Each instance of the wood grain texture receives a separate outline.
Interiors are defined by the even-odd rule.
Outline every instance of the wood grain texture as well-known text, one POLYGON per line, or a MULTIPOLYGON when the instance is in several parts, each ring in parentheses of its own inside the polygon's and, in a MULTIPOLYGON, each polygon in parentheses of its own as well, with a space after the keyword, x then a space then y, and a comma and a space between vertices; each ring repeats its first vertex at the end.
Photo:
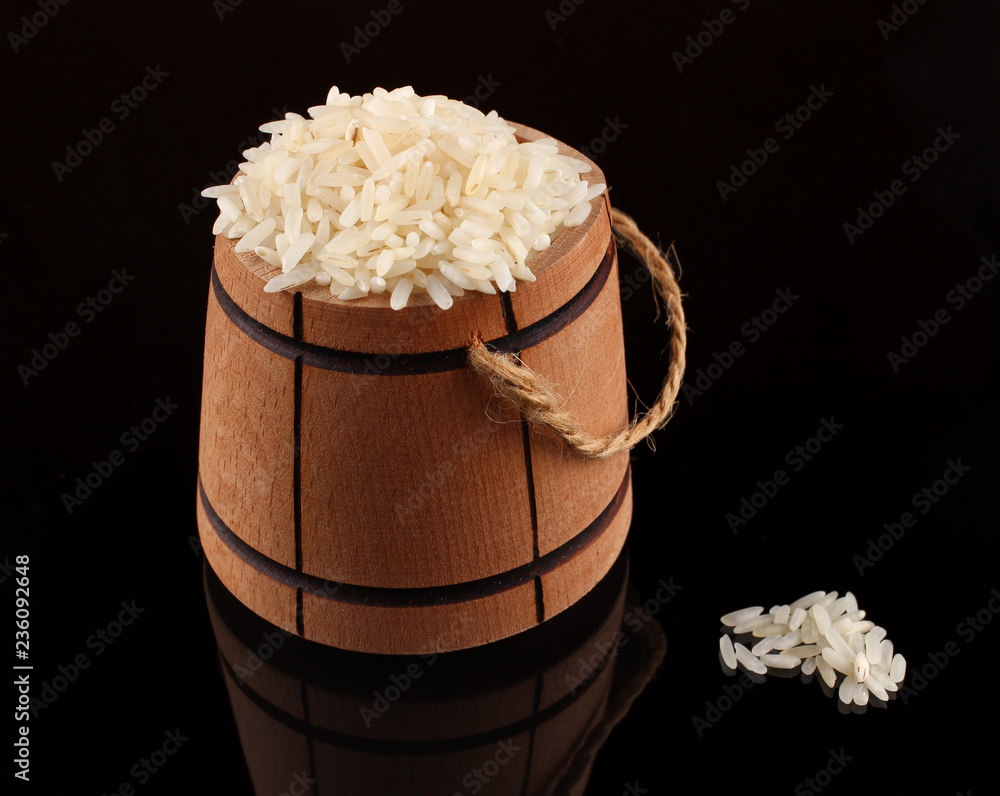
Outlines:
POLYGON ((293 363, 254 343, 223 314, 214 295, 210 293, 207 324, 200 439, 199 471, 217 511, 229 527, 237 529, 240 537, 269 557, 291 567, 295 563, 293 507, 293 363))
POLYGON ((223 541, 210 521, 203 501, 199 501, 199 528, 206 557, 225 586, 257 614, 289 632, 300 632, 296 617, 297 598, 302 602, 301 634, 312 640, 344 649, 389 654, 425 654, 463 649, 507 638, 569 607, 590 591, 612 566, 624 543, 631 516, 631 483, 626 477, 621 494, 613 506, 606 523, 586 546, 560 560, 540 577, 547 608, 540 618, 537 612, 535 583, 531 580, 483 596, 452 601, 423 600, 419 588, 402 593, 397 604, 388 605, 343 594, 344 586, 332 582, 317 590, 302 590, 268 569, 245 559, 223 541))
MULTIPOLYGON (((614 265, 611 275, 597 298, 586 312, 557 334, 523 352, 520 357, 526 365, 546 378, 565 402, 563 408, 593 435, 605 436, 624 428, 629 422, 625 361, 617 269, 614 265)), ((607 459, 586 459, 573 453, 559 440, 540 432, 533 432, 530 442, 537 511, 539 552, 543 554, 564 543, 595 517, 607 504, 618 488, 629 461, 628 452, 623 452, 607 459)))
POLYGON ((592 588, 610 569, 624 545, 632 518, 632 496, 631 481, 627 474, 627 490, 617 513, 604 533, 578 555, 565 560, 564 564, 551 572, 542 576, 542 584, 545 596, 546 618, 555 615, 571 606, 592 588))
POLYGON ((226 588, 250 609, 276 626, 291 633, 296 633, 296 590, 273 579, 266 573, 251 566, 232 552, 221 540, 212 527, 206 514, 203 503, 199 498, 196 514, 202 548, 207 560, 226 588))
MULTIPOLYGON (((546 252, 531 255, 537 279, 506 295, 467 294, 444 312, 419 296, 401 313, 389 309, 387 295, 344 303, 314 284, 292 293, 266 294, 262 286, 277 271, 252 254, 235 254, 233 241, 217 238, 206 335, 200 474, 210 512, 198 507, 206 553, 222 580, 243 602, 279 626, 325 644, 372 652, 411 653, 457 649, 505 638, 554 615, 587 592, 610 565, 623 543, 631 504, 630 490, 608 529, 582 555, 568 554, 558 569, 502 589, 426 604, 364 599, 364 588, 423 589, 479 582, 530 567, 592 526, 627 477, 627 455, 585 462, 545 435, 527 432, 515 409, 493 394, 488 382, 465 365, 464 348, 473 337, 498 340, 556 385, 571 411, 595 434, 606 434, 628 423, 618 281, 605 196, 601 196, 584 224, 565 231, 546 252), (332 599, 314 586, 317 578, 350 587, 352 599, 332 599), (448 631, 460 619, 466 619, 460 634, 448 631)), ((539 132, 521 127, 523 139, 539 138, 539 132)), ((596 167, 587 177, 592 183, 605 179, 596 167)))
POLYGON ((399 377, 364 376, 305 367, 303 387, 302 449, 303 571, 323 578, 365 586, 418 587, 458 583, 501 573, 532 560, 531 520, 518 415, 504 414, 498 405, 489 412, 490 386, 468 369, 399 377))

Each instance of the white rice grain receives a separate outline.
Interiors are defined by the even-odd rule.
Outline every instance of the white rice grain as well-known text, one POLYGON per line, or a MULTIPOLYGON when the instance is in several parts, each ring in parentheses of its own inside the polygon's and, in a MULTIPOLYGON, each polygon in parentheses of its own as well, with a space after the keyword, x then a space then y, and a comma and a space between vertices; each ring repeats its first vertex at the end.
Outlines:
POLYGON ((301 285, 311 280, 315 275, 310 271, 294 270, 289 272, 283 273, 270 279, 264 288, 265 292, 272 293, 277 292, 301 285))
POLYGON ((767 674, 766 666, 756 657, 743 644, 736 642, 734 646, 737 659, 745 668, 751 672, 759 674, 767 674))
MULTIPOLYGON (((755 616, 744 619, 734 626, 734 633, 739 634, 749 632, 758 627, 768 624, 772 624, 770 615, 755 616)), ((757 610, 762 611, 762 606, 757 610)))
POLYGON ((736 654, 731 637, 727 634, 720 636, 720 651, 724 662, 727 667, 731 669, 736 669, 737 663, 737 659, 736 654))
POLYGON ((771 651, 782 637, 779 635, 772 635, 764 638, 756 644, 754 646, 751 650, 752 654, 759 657, 771 651))
POLYGON ((835 670, 845 675, 851 675, 854 667, 853 660, 844 657, 830 647, 825 647, 822 652, 823 659, 835 670))
POLYGON ((889 674, 893 682, 898 684, 905 678, 906 670, 906 662, 902 655, 897 653, 893 657, 889 674))
POLYGON ((829 663, 824 657, 819 657, 815 659, 816 661, 816 668, 825 683, 832 689, 836 681, 836 675, 835 671, 829 663))
POLYGON ((408 279, 404 277, 400 278, 392 292, 390 303, 393 310, 402 310, 407 304, 414 284, 408 279))
POLYGON ((294 240, 285 253, 281 256, 282 270, 286 273, 293 269, 300 261, 305 254, 310 248, 315 240, 315 234, 306 232, 301 234, 294 240))
POLYGON ((888 694, 887 690, 882 683, 880 679, 881 675, 874 670, 868 678, 865 684, 872 695, 878 699, 884 701, 888 701, 888 694))
POLYGON ((788 622, 790 630, 796 630, 801 627, 803 621, 807 615, 807 611, 802 608, 797 608, 792 611, 788 622))
POLYGON ((760 656, 760 661, 766 666, 772 668, 787 669, 791 669, 799 666, 801 662, 800 658, 784 654, 765 654, 760 656))
POLYGON ((450 308, 453 303, 453 298, 447 290, 439 277, 429 275, 427 278, 427 291, 431 298, 440 308, 445 310, 450 308))
POLYGON ((266 238, 274 232, 275 228, 275 223, 274 218, 266 218, 259 223, 249 232, 238 241, 235 247, 236 252, 252 251, 259 245, 263 243, 266 238))
POLYGON ((802 597, 790 604, 790 607, 793 612, 799 609, 808 610, 811 606, 824 597, 826 593, 822 591, 816 591, 802 597))
POLYGON ((839 690, 839 698, 842 703, 849 705, 852 703, 857 689, 858 683, 848 676, 841 683, 839 690))
POLYGON ((831 627, 831 622, 830 617, 825 607, 822 604, 818 603, 810 608, 810 613, 815 623, 817 633, 824 636, 831 627))
POLYGON ((796 629, 786 634, 776 643, 775 648, 781 650, 793 648, 800 644, 802 640, 802 636, 801 631, 796 629))

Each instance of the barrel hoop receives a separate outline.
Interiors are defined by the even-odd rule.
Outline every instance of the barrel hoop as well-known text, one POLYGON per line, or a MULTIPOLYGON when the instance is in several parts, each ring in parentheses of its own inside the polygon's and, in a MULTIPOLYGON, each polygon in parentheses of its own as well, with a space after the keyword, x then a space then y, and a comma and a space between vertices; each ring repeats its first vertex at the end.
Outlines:
POLYGON ((228 527, 212 506, 199 476, 200 499, 210 525, 223 543, 242 561, 268 578, 311 595, 349 604, 373 607, 431 607, 459 603, 489 597, 532 582, 536 578, 551 572, 585 550, 607 530, 623 505, 629 485, 630 467, 626 469, 621 485, 609 503, 593 521, 575 536, 560 546, 532 561, 496 575, 461 583, 426 587, 391 588, 366 586, 332 581, 295 570, 265 555, 248 544, 228 527))
MULTIPOLYGON (((410 375, 441 372, 465 368, 467 353, 465 348, 406 354, 378 354, 341 350, 302 341, 274 330, 254 318, 235 302, 222 285, 217 269, 213 264, 212 275, 213 292, 222 310, 235 326, 256 342, 279 356, 293 360, 300 356, 303 364, 320 369, 365 375, 410 375)), ((539 321, 487 343, 490 349, 505 353, 522 351, 538 344, 555 335, 583 314, 598 296, 606 283, 615 259, 615 243, 613 236, 598 268, 582 289, 564 304, 539 321)))

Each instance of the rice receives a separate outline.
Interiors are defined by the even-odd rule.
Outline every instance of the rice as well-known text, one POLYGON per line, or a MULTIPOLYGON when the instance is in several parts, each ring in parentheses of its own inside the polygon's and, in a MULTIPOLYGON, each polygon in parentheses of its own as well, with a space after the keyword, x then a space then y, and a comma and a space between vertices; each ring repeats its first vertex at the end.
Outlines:
POLYGON ((730 669, 736 669, 737 665, 737 659, 732 640, 727 634, 720 637, 720 651, 725 665, 730 669))
POLYGON ((728 613, 721 617, 722 624, 727 626, 734 627, 759 616, 763 610, 763 606, 753 606, 728 613))
POLYGON ((769 652, 775 648, 775 644, 783 637, 779 635, 771 635, 764 638, 753 647, 751 651, 754 655, 759 657, 769 652))
POLYGON ((736 655, 738 661, 751 672, 761 674, 766 674, 766 666, 741 643, 735 643, 734 647, 736 655))
POLYGON ((819 592, 808 594, 790 604, 773 605, 766 614, 761 606, 754 606, 725 614, 720 620, 736 635, 748 634, 761 639, 750 649, 725 634, 719 639, 723 659, 729 669, 735 669, 737 662, 750 672, 764 674, 769 669, 793 669, 799 666, 804 677, 817 672, 829 688, 834 688, 839 673, 843 678, 837 692, 841 702, 865 707, 872 698, 885 703, 906 676, 906 661, 886 638, 886 630, 865 617, 865 612, 858 609, 856 598, 849 592, 842 597, 836 592, 819 592))
POLYGON ((760 660, 766 667, 770 668, 791 669, 800 665, 801 661, 798 657, 785 654, 765 654, 760 656, 760 660))
POLYGON ((343 301, 387 293, 392 309, 404 309, 413 294, 425 293, 444 310, 467 291, 487 293, 516 291, 518 281, 535 281, 530 253, 545 251, 562 232, 584 222, 594 209, 592 203, 607 189, 603 183, 590 184, 580 176, 590 171, 589 163, 561 154, 553 138, 519 143, 514 128, 498 116, 441 96, 419 97, 410 86, 352 96, 333 87, 324 103, 260 126, 272 139, 243 153, 246 159, 232 183, 204 189, 202 195, 216 200, 220 213, 212 232, 236 240, 236 252, 252 252, 277 270, 263 289, 272 293, 315 281, 343 301))
POLYGON ((775 645, 775 649, 784 650, 798 646, 802 640, 801 630, 795 629, 784 635, 775 645))

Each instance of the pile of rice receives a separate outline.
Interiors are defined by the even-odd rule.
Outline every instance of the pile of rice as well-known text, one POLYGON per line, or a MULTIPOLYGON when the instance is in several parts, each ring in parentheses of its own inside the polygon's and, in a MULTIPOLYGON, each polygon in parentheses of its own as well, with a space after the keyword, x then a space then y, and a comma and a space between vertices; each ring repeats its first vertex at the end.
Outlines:
POLYGON ((528 253, 545 250, 564 229, 584 223, 606 186, 602 183, 590 185, 579 176, 591 170, 587 162, 560 154, 554 138, 518 143, 514 128, 492 111, 486 114, 461 102, 441 96, 420 97, 410 86, 352 96, 332 87, 324 105, 309 108, 307 118, 295 113, 259 127, 272 139, 243 153, 246 159, 232 183, 208 188, 201 194, 217 200, 220 214, 212 232, 237 240, 236 252, 252 252, 280 270, 264 287, 269 293, 292 288, 313 280, 343 301, 388 292, 392 309, 403 309, 413 293, 425 292, 444 310, 467 290, 488 293, 516 290, 516 280, 534 281, 528 253))
POLYGON ((906 661, 886 638, 886 630, 866 618, 851 591, 840 598, 837 592, 816 591, 788 604, 774 606, 765 614, 762 606, 753 606, 726 614, 720 620, 737 635, 749 634, 760 639, 751 649, 725 634, 720 639, 720 651, 726 668, 735 670, 738 664, 756 674, 766 674, 769 669, 794 669, 800 666, 803 675, 817 673, 832 690, 839 674, 843 675, 838 691, 839 699, 846 704, 867 705, 871 696, 885 703, 906 676, 906 661))

